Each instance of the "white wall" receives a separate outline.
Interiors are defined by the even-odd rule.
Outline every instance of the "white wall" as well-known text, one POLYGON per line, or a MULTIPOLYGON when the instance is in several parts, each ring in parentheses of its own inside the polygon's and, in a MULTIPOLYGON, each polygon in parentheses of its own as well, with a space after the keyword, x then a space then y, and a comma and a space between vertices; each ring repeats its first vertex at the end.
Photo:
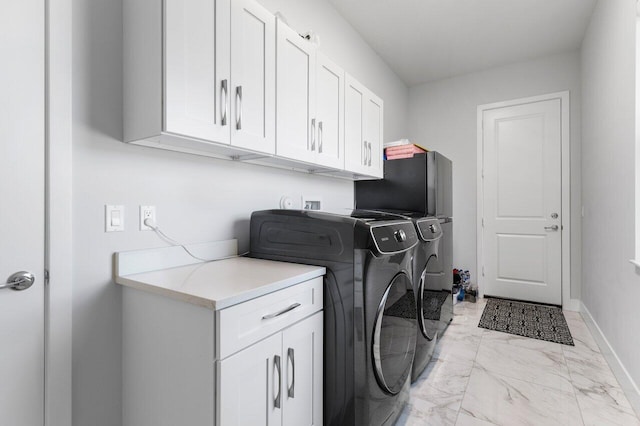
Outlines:
POLYGON ((476 233, 477 131, 476 126, 478 105, 561 91, 569 90, 571 107, 571 180, 572 232, 571 240, 572 250, 572 298, 579 298, 580 268, 580 107, 581 102, 580 71, 580 59, 578 51, 496 68, 417 86, 410 89, 409 113, 409 138, 432 150, 436 150, 453 160, 454 257, 454 267, 461 267, 471 272, 473 282, 477 282, 476 259, 476 233))
POLYGON ((634 257, 635 194, 634 190, 635 168, 634 160, 635 134, 635 44, 636 2, 632 0, 600 0, 595 9, 582 46, 583 134, 582 163, 584 216, 583 221, 583 302, 636 383, 640 383, 639 343, 640 316, 638 312, 639 271, 628 261, 634 257))
MULTIPOLYGON (((121 289, 112 282, 112 252, 164 245, 153 233, 137 231, 137 209, 140 204, 156 205, 158 224, 168 234, 179 241, 192 242, 239 237, 241 250, 248 249, 248 219, 251 211, 277 207, 282 194, 292 196, 299 207, 301 194, 321 195, 327 208, 351 207, 353 203, 353 186, 351 182, 249 165, 126 145, 121 142, 122 126, 122 2, 113 1, 73 0, 73 109, 74 113, 73 148, 73 419, 75 425, 112 426, 121 424, 121 349, 121 289), (122 204, 126 206, 125 220, 126 232, 104 234, 104 204, 122 204)), ((322 49, 385 100, 385 138, 399 138, 404 136, 408 90, 379 58, 335 12, 332 7, 322 0, 299 2, 285 2, 279 7, 293 23, 307 21, 323 38, 322 49), (305 20, 303 12, 309 12, 313 17, 305 20)))

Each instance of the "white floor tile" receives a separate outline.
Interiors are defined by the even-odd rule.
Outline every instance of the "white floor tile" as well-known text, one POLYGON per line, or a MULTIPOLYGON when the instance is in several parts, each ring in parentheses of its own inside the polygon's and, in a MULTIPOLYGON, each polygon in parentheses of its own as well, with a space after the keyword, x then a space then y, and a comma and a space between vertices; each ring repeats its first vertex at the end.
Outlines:
POLYGON ((411 386, 411 401, 396 424, 400 426, 429 425, 485 426, 554 425, 603 425, 640 426, 640 422, 606 361, 604 356, 580 314, 573 312, 564 312, 576 346, 569 346, 477 328, 486 300, 481 298, 478 303, 460 302, 454 306, 454 320, 438 343, 433 359, 417 382, 411 386))

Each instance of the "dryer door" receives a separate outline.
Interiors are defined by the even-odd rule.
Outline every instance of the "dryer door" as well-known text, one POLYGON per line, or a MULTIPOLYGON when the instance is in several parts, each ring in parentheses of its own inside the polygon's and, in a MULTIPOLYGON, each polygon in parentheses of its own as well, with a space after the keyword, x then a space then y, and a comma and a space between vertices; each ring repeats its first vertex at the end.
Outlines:
POLYGON ((431 255, 427 261, 422 271, 418 288, 418 319, 419 328, 423 336, 429 340, 434 339, 439 329, 442 312, 442 307, 449 294, 442 291, 441 286, 444 275, 441 265, 436 255, 431 255))
POLYGON ((410 373, 415 352, 416 336, 415 326, 417 318, 416 300, 411 280, 405 273, 398 273, 391 282, 384 293, 378 308, 374 326, 373 349, 372 347, 375 375, 379 385, 385 392, 395 395, 401 391, 410 373))

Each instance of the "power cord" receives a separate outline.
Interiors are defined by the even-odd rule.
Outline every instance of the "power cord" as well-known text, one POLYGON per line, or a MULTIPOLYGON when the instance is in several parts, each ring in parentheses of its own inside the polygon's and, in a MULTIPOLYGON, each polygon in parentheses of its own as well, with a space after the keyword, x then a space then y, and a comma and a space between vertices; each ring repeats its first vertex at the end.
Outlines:
POLYGON ((207 259, 199 257, 195 255, 183 244, 171 238, 162 232, 152 219, 148 218, 144 220, 144 224, 153 230, 159 237, 159 238, 172 245, 181 247, 185 252, 195 259, 205 262, 210 262, 240 257, 247 255, 249 252, 242 253, 242 254, 223 257, 218 258, 214 259, 207 259))

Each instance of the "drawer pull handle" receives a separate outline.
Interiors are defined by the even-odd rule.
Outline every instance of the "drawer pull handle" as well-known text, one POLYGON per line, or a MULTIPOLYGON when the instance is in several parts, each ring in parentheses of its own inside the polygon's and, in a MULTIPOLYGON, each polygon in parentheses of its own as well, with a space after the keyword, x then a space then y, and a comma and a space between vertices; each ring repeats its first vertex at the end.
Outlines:
POLYGON ((279 316, 295 309, 302 305, 299 303, 295 303, 284 309, 283 310, 270 314, 266 315, 261 318, 264 320, 271 319, 279 316))

